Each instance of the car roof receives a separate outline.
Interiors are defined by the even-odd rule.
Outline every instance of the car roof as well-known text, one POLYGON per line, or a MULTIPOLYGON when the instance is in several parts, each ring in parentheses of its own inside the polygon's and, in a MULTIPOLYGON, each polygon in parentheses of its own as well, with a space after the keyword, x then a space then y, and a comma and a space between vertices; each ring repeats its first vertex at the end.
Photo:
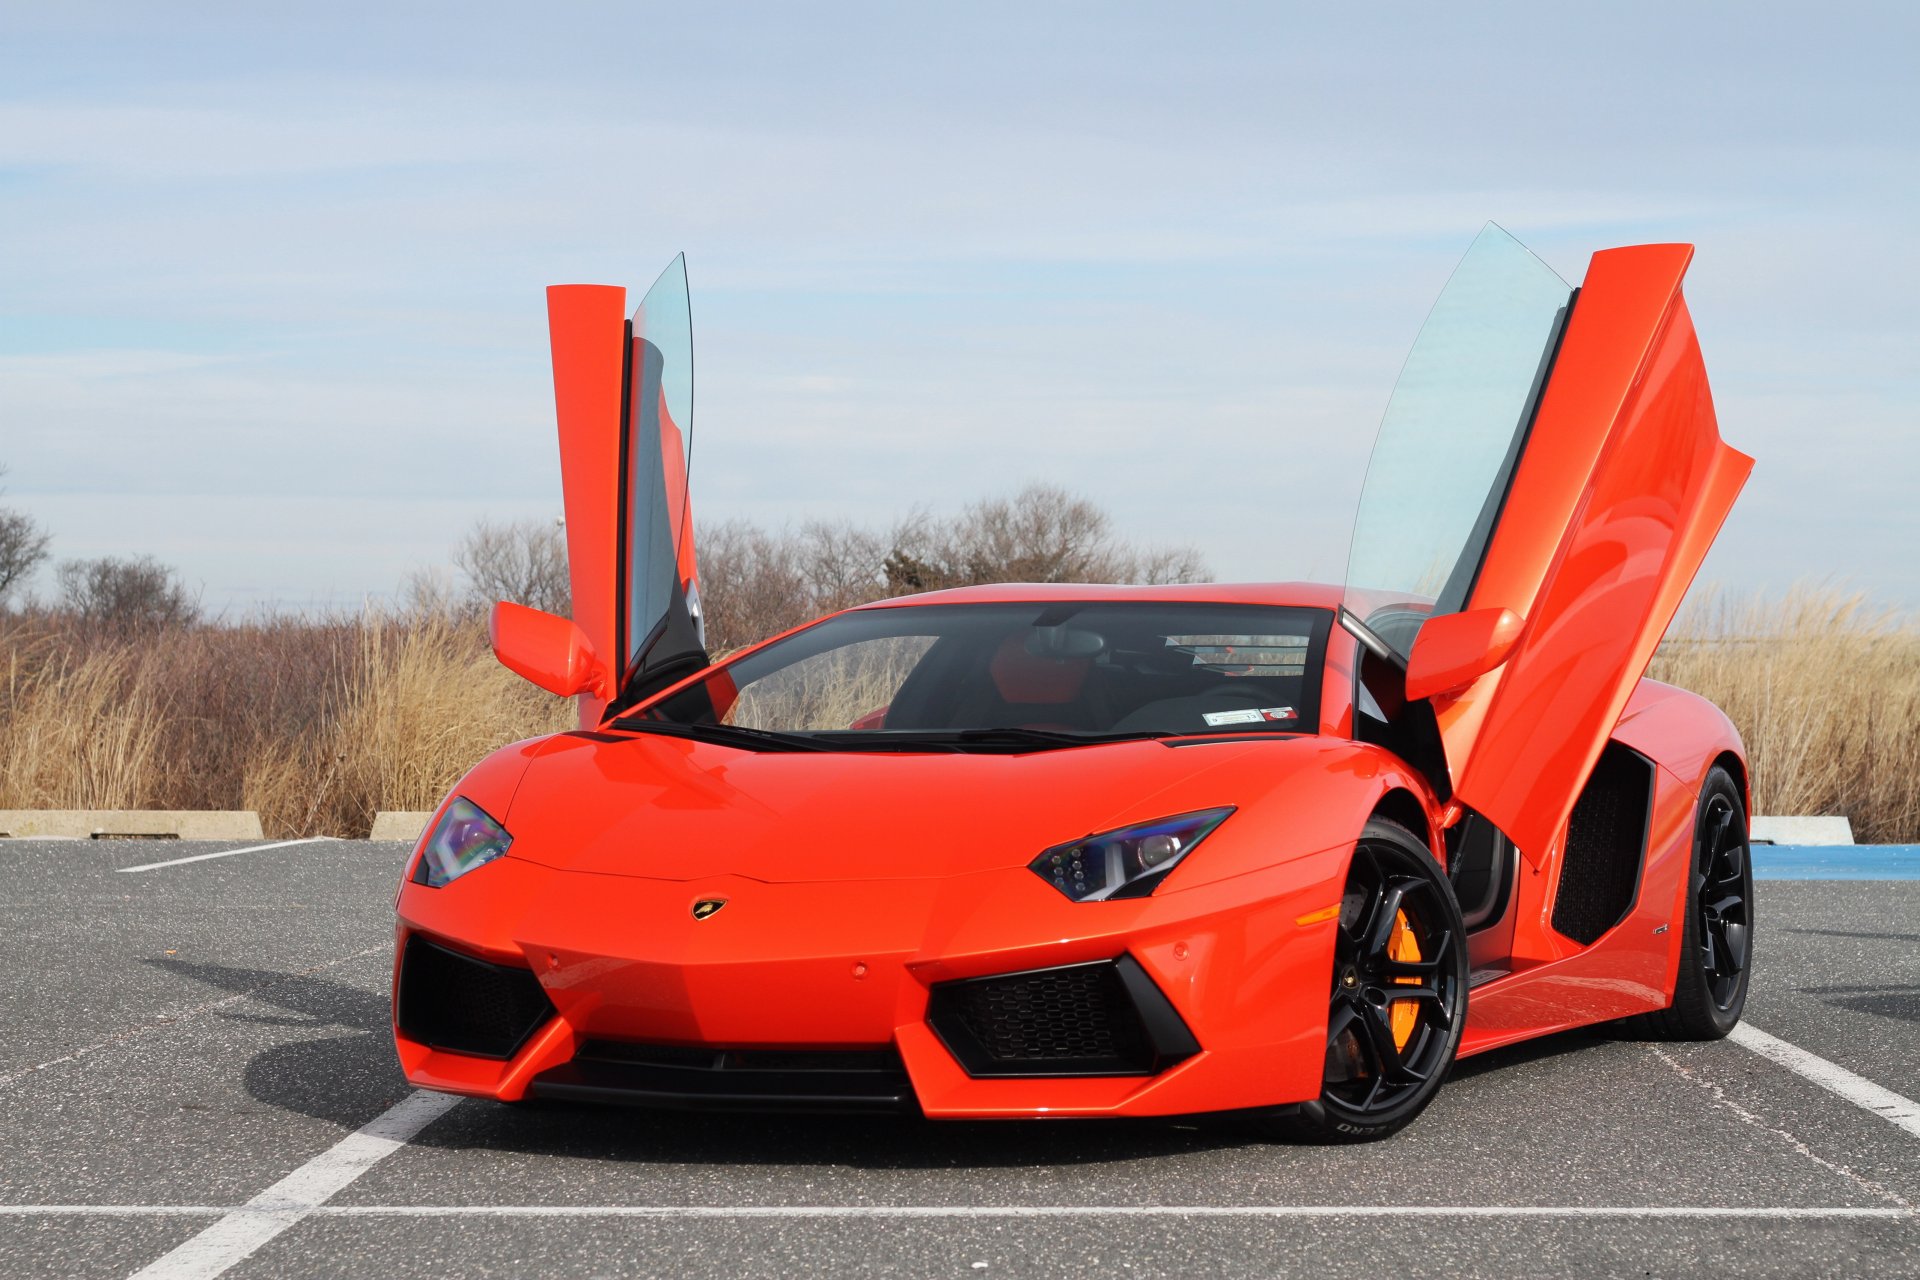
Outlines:
POLYGON ((1161 602, 1268 605, 1336 609, 1342 598, 1342 588, 1333 585, 1301 582, 1272 583, 1207 583, 1146 586, 1128 585, 1056 583, 1017 583, 962 587, 890 598, 858 607, 864 609, 972 603, 1024 603, 1060 601, 1161 602))

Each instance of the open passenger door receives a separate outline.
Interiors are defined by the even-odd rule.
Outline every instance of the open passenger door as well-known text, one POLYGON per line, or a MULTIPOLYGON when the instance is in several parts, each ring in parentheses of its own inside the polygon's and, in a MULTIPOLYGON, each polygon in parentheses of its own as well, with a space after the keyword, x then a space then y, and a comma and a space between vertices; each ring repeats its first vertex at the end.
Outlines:
POLYGON ((1720 440, 1704 367, 1681 287, 1692 246, 1650 244, 1595 253, 1582 288, 1573 290, 1502 230, 1490 225, 1476 241, 1431 312, 1393 394, 1367 473, 1351 552, 1344 619, 1376 654, 1407 672, 1407 694, 1431 706, 1454 800, 1492 821, 1537 868, 1556 856, 1575 801, 1753 463, 1720 440))
POLYGON ((579 696, 582 727, 598 724, 608 708, 629 703, 708 664, 701 619, 688 485, 693 370, 690 313, 683 255, 662 273, 629 319, 624 315, 625 289, 573 284, 547 290, 574 621, 590 651, 607 673, 598 690, 579 696))

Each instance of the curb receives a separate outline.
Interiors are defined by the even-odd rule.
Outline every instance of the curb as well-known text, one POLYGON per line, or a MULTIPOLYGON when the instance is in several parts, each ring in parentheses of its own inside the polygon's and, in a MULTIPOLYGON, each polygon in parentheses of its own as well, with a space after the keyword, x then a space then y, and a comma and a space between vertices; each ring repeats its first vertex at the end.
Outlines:
POLYGON ((1766 816, 1756 815, 1752 818, 1749 836, 1752 843, 1803 846, 1851 846, 1855 844, 1849 819, 1843 816, 1766 816))
POLYGON ((424 832, 426 825, 433 815, 433 811, 379 811, 374 818, 368 840, 373 841, 391 841, 411 844, 416 843, 424 832))
POLYGON ((109 839, 114 838, 171 838, 185 840, 262 840, 263 830, 257 811, 95 810, 0 810, 0 836, 23 838, 109 839))

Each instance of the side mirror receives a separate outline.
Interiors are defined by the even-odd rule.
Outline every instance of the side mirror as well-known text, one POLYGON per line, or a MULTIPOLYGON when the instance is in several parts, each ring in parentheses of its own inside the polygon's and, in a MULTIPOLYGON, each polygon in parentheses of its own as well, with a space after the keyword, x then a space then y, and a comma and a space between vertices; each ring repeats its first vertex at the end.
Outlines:
POLYGON ((1505 662, 1524 630, 1524 620, 1509 609, 1493 607, 1429 618, 1418 632, 1409 657, 1405 681, 1408 701, 1458 691, 1505 662))
POLYGON ((611 695, 609 669, 593 649, 584 632, 571 620, 504 600, 494 605, 489 618, 489 636, 494 655, 504 666, 539 687, 563 697, 586 693, 605 700, 611 695))

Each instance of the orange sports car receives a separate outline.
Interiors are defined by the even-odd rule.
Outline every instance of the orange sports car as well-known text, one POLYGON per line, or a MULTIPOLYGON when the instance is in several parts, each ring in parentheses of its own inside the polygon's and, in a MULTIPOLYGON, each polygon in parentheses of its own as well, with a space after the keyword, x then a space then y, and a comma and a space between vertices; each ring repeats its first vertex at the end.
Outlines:
POLYGON ((1368 469, 1344 584, 1008 585, 940 591, 848 609, 713 662, 705 650, 686 480, 692 361, 684 265, 677 259, 629 318, 620 288, 557 286, 548 295, 574 617, 500 603, 490 619, 493 650, 510 669, 579 705, 579 729, 500 748, 458 782, 420 840, 399 893, 393 1029, 406 1076, 419 1087, 483 1096, 679 1107, 911 1112, 934 1118, 1099 1117, 1238 1112, 1275 1137, 1342 1142, 1392 1134, 1430 1103, 1455 1059, 1572 1027, 1613 1022, 1642 1037, 1715 1038, 1740 1018, 1752 949, 1747 770, 1734 726, 1704 700, 1641 676, 1752 463, 1721 441, 1682 282, 1692 248, 1655 244, 1597 252, 1579 289, 1489 226, 1437 300, 1395 389, 1368 469))

